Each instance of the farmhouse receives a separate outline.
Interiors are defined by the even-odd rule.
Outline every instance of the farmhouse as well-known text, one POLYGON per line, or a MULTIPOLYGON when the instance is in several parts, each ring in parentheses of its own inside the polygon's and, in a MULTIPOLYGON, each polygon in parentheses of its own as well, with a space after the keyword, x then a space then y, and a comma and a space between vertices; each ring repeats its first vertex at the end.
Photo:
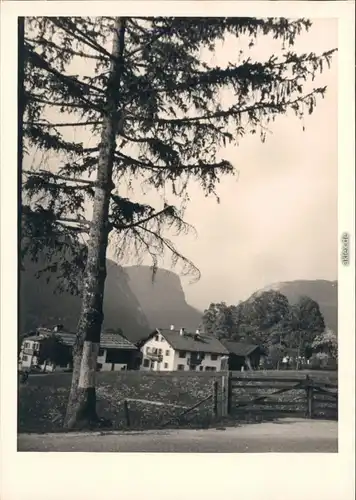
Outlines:
MULTIPOLYGON (((39 366, 38 359, 41 341, 46 337, 43 335, 37 334, 34 331, 33 335, 27 336, 22 343, 20 352, 19 357, 19 369, 25 370, 29 370, 35 366, 39 366)), ((43 370, 50 371, 54 369, 52 364, 48 363, 47 367, 43 365, 39 367, 43 370)))
POLYGON ((240 371, 243 369, 254 370, 258 368, 260 361, 261 357, 264 353, 263 349, 258 345, 239 342, 227 341, 223 340, 221 341, 229 353, 229 370, 234 371, 240 371))
POLYGON ((142 359, 141 370, 166 371, 186 371, 190 370, 199 371, 219 371, 227 368, 227 362, 228 352, 226 348, 217 338, 200 333, 198 330, 194 333, 187 332, 184 328, 176 330, 172 324, 171 329, 157 329, 145 340, 141 342, 139 346, 142 353, 142 359))
MULTIPOLYGON (((135 345, 130 342, 120 333, 111 331, 105 331, 101 334, 100 347, 97 362, 97 370, 110 371, 138 369, 140 362, 140 353, 135 345)), ((56 335, 62 342, 66 346, 71 350, 75 342, 75 333, 64 331, 60 324, 53 329, 39 328, 35 334, 25 338, 22 344, 19 360, 20 369, 28 369, 38 365, 38 355, 41 347, 41 341, 51 335, 56 335)), ((52 362, 48 362, 43 369, 49 371, 64 369, 69 369, 70 365, 62 366, 54 366, 52 362)))

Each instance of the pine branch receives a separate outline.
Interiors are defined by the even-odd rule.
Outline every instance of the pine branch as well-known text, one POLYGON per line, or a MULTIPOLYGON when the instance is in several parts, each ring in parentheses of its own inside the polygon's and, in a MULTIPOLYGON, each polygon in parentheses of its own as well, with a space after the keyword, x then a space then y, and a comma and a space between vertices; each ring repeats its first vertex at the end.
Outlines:
MULTIPOLYGON (((200 116, 187 117, 174 119, 155 118, 155 123, 166 125, 182 125, 197 122, 204 120, 210 120, 220 118, 226 118, 232 116, 241 116, 241 115, 249 112, 263 109, 273 111, 277 113, 284 109, 288 108, 295 104, 305 102, 316 93, 325 94, 326 87, 321 88, 317 88, 304 96, 298 97, 293 100, 282 102, 261 102, 245 107, 240 107, 235 105, 226 110, 200 116)), ((126 120, 139 121, 142 123, 152 123, 151 119, 127 114, 126 120)))
MULTIPOLYGON (((89 126, 95 125, 96 126, 100 125, 103 123, 100 121, 86 121, 88 122, 84 122, 54 123, 38 122, 37 121, 36 126, 46 128, 51 128, 68 127, 89 126)), ((28 125, 32 123, 29 122, 24 122, 24 125, 28 125)))
POLYGON ((90 180, 74 178, 61 175, 51 172, 45 170, 41 170, 33 171, 24 170, 21 172, 27 175, 32 176, 45 177, 52 178, 65 181, 76 182, 82 183, 88 186, 94 187, 95 186, 95 182, 90 180))
POLYGON ((160 211, 154 213, 149 216, 138 221, 130 224, 125 225, 115 224, 117 223, 111 221, 111 224, 115 230, 124 230, 131 229, 135 227, 139 226, 159 217, 164 214, 172 211, 173 206, 168 206, 166 207, 160 211))
POLYGON ((94 40, 91 38, 76 25, 68 18, 52 18, 53 24, 78 40, 85 44, 94 50, 110 60, 116 61, 115 57, 111 54, 94 40))
POLYGON ((211 171, 215 169, 222 169, 226 168, 232 171, 234 170, 230 163, 225 160, 215 163, 202 163, 204 162, 188 165, 190 164, 162 165, 156 165, 151 162, 144 162, 136 159, 132 157, 128 156, 121 152, 116 152, 115 157, 118 161, 125 160, 127 166, 131 165, 140 168, 147 170, 153 170, 151 171, 161 172, 165 170, 170 170, 174 169, 177 170, 177 176, 180 173, 192 171, 197 171, 201 172, 206 171, 211 171))
POLYGON ((42 57, 37 53, 33 51, 29 51, 27 48, 27 56, 30 61, 32 61, 35 67, 40 68, 55 76, 57 78, 67 86, 69 90, 74 96, 79 98, 88 105, 90 105, 90 101, 83 95, 83 89, 89 90, 93 90, 104 96, 103 90, 98 87, 89 84, 85 82, 80 81, 74 77, 65 75, 54 68, 42 57))

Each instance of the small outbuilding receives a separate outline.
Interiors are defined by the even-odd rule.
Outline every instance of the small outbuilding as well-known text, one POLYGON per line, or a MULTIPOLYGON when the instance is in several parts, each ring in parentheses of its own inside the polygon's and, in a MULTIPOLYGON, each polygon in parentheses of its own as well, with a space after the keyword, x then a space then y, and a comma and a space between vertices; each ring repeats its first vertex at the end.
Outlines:
POLYGON ((264 349, 260 346, 255 344, 251 344, 240 342, 229 341, 221 340, 221 342, 226 348, 229 353, 229 360, 228 362, 230 371, 252 370, 256 370, 259 366, 261 357, 264 355, 264 349))

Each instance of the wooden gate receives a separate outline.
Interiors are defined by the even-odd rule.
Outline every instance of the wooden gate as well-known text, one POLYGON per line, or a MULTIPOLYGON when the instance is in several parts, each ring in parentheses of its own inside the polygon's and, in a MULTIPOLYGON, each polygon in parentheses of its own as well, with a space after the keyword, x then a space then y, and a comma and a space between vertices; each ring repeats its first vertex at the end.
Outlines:
POLYGON ((222 416, 234 416, 238 417, 251 416, 269 417, 276 418, 284 416, 289 416, 311 418, 338 419, 338 391, 337 384, 316 380, 308 375, 304 376, 300 375, 288 378, 287 376, 279 377, 267 374, 262 375, 257 372, 250 374, 234 374, 230 373, 223 378, 222 389, 222 403, 221 412, 222 416))

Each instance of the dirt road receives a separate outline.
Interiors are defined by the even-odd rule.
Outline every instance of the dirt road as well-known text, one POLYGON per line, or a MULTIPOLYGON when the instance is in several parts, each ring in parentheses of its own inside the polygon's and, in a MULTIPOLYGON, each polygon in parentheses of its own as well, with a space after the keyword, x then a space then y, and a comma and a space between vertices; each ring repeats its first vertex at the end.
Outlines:
POLYGON ((297 452, 310 453, 320 452, 324 453, 337 452, 338 448, 337 439, 337 422, 327 421, 315 421, 299 419, 282 419, 272 423, 251 424, 239 427, 220 429, 129 432, 58 434, 37 435, 33 434, 20 434, 18 438, 18 451, 79 452, 137 452, 220 453, 257 453, 272 452, 293 453, 297 452))

